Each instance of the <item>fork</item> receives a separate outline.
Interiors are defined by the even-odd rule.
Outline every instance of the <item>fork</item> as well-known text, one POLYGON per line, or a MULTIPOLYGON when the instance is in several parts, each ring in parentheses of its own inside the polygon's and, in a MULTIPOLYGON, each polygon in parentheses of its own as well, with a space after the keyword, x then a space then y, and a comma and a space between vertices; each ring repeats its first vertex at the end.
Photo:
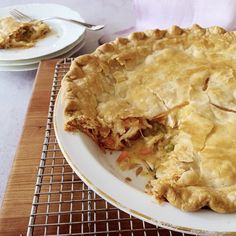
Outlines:
MULTIPOLYGON (((45 21, 53 19, 57 19, 72 22, 77 23, 83 26, 89 30, 95 31, 100 30, 104 28, 104 25, 95 25, 87 23, 72 19, 69 19, 61 17, 48 17, 50 18, 46 18, 38 20, 39 21, 45 21)), ((35 19, 34 19, 27 15, 16 9, 14 9, 9 12, 11 16, 12 16, 16 19, 20 21, 25 21, 28 22, 37 20, 35 19)))

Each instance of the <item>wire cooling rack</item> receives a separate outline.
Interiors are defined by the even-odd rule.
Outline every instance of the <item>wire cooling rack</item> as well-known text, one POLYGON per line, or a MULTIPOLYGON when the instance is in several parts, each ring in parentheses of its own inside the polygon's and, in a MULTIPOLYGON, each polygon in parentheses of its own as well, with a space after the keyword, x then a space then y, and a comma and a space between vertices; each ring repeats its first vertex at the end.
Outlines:
POLYGON ((100 197, 94 192, 87 187, 73 171, 63 156, 58 145, 53 126, 53 116, 55 100, 58 92, 60 88, 61 80, 70 67, 72 59, 64 59, 56 65, 50 100, 47 122, 42 152, 36 181, 34 194, 27 233, 28 236, 37 235, 99 235, 150 236, 154 235, 161 236, 168 236, 187 235, 155 226, 137 219, 115 207, 100 197))

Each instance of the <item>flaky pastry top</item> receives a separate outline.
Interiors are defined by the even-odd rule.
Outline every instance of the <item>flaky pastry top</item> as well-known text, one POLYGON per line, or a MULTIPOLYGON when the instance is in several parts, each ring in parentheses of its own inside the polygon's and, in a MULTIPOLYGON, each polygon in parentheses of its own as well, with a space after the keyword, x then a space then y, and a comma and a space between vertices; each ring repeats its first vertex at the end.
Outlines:
POLYGON ((184 210, 193 211, 207 206, 218 212, 231 212, 236 211, 236 102, 236 64, 235 60, 236 50, 236 33, 227 31, 219 27, 212 27, 204 29, 197 25, 193 25, 190 29, 184 29, 174 26, 167 30, 151 30, 133 33, 126 38, 118 38, 114 41, 98 47, 94 53, 81 56, 74 60, 69 71, 62 82, 62 91, 65 120, 65 129, 69 131, 81 130, 94 139, 101 147, 118 150, 124 148, 132 137, 140 131, 150 127, 150 121, 161 119, 165 116, 165 126, 177 130, 172 138, 174 150, 162 157, 156 166, 156 179, 152 181, 150 193, 159 200, 167 199, 172 204, 184 210))

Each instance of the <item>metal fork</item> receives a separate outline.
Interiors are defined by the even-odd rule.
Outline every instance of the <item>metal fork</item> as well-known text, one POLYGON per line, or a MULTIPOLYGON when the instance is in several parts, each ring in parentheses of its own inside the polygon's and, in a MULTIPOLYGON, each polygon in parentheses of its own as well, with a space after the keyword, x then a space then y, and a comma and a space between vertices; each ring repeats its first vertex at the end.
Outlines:
POLYGON ((36 21, 45 21, 53 19, 57 19, 72 22, 77 23, 83 26, 89 30, 95 31, 100 30, 104 28, 104 25, 95 25, 87 23, 82 22, 77 20, 64 18, 62 17, 53 17, 41 19, 37 20, 37 19, 34 19, 27 15, 16 9, 10 10, 10 15, 14 17, 16 19, 20 21, 24 21, 28 22, 38 20, 36 21))

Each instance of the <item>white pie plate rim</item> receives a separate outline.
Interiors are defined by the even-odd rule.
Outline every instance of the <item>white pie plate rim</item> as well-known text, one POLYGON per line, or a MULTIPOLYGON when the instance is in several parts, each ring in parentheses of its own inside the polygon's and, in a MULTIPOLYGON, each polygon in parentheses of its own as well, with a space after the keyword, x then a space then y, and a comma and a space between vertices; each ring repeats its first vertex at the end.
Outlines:
POLYGON ((140 219, 153 224, 177 231, 192 234, 211 235, 236 234, 236 213, 226 214, 219 214, 207 209, 203 209, 197 212, 183 212, 167 203, 159 205, 149 196, 142 191, 143 185, 142 179, 135 179, 133 173, 120 171, 114 164, 118 152, 112 155, 108 153, 104 154, 92 140, 82 133, 76 134, 64 131, 63 126, 63 110, 61 92, 59 92, 55 105, 54 112, 54 127, 56 136, 60 147, 64 156, 69 164, 78 176, 100 196, 112 204, 130 214, 140 219), (125 175, 133 178, 132 184, 124 182, 125 175), (142 187, 138 186, 140 181, 142 187))
POLYGON ((85 39, 85 34, 82 34, 75 42, 64 48, 56 52, 40 57, 39 57, 32 59, 22 60, 10 61, 1 61, 0 59, 0 67, 17 66, 23 66, 30 65, 38 63, 42 60, 44 60, 54 58, 63 55, 68 52, 70 51, 78 45, 82 43, 85 39))
MULTIPOLYGON (((0 65, 0 71, 25 71, 36 70, 38 68, 39 64, 39 62, 34 63, 25 65, 14 65, 10 66, 10 65, 7 66, 3 65, 5 66, 0 65)), ((86 43, 85 40, 81 40, 79 44, 74 46, 73 48, 66 52, 61 52, 61 54, 56 56, 60 56, 61 58, 68 58, 70 57, 77 52, 83 47, 84 47, 85 43, 86 43)), ((60 59, 62 60, 64 59, 60 59)))
MULTIPOLYGON (((77 24, 65 21, 54 19, 46 22, 52 30, 45 38, 39 40, 34 47, 24 49, 20 48, 4 49, 0 49, 0 61, 10 61, 31 59, 44 56, 58 51, 68 46, 76 41, 80 36, 84 34, 85 28, 77 24)), ((60 15, 59 16, 67 18, 75 19, 83 21, 79 13, 65 6, 57 4, 44 4, 30 3, 32 4, 16 5, 0 8, 0 18, 4 17, 9 16, 9 11, 13 9, 17 9, 30 16, 34 18, 39 19, 56 16, 60 15)))

